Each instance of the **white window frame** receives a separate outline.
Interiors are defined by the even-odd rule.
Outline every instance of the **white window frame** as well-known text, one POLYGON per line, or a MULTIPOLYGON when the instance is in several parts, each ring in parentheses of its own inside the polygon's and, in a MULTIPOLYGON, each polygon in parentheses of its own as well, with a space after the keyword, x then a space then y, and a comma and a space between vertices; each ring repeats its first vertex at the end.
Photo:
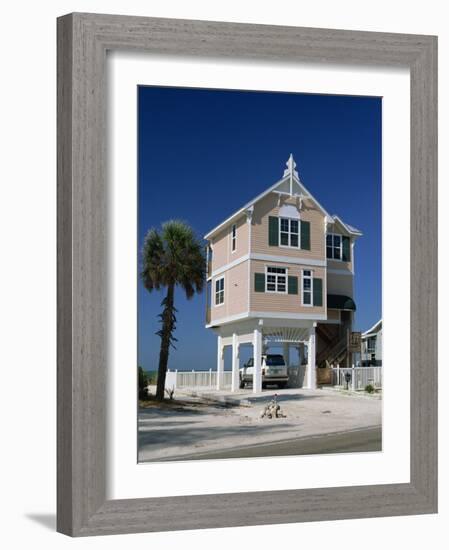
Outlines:
MULTIPOLYGON (((314 270, 310 269, 302 269, 301 274, 301 302, 303 307, 313 307, 313 286, 314 270), (304 303, 304 279, 310 279, 310 304, 308 304, 304 303), (305 270, 306 271, 310 272, 310 275, 306 276, 304 274, 305 270)), ((309 292, 309 290, 306 291, 309 292)))
POLYGON ((279 216, 279 233, 278 237, 279 241, 279 246, 285 248, 300 249, 301 241, 301 226, 300 219, 296 218, 292 218, 283 216, 279 216), (292 236, 291 227, 291 221, 296 221, 298 225, 298 245, 296 246, 291 245, 291 234, 292 236), (281 233, 287 233, 281 230, 282 224, 282 220, 288 220, 288 245, 282 244, 281 233))
POLYGON ((369 336, 367 339, 367 353, 375 353, 376 351, 376 336, 369 336), (372 342, 373 343, 373 347, 370 347, 370 343, 372 342))
POLYGON ((338 233, 327 233, 326 236, 326 259, 336 261, 343 261, 343 235, 338 233), (340 252, 340 258, 334 258, 334 249, 338 247, 334 247, 334 237, 339 237, 340 239, 340 244, 339 248, 340 252), (328 236, 332 236, 332 257, 328 257, 327 254, 327 238, 328 236))
POLYGON ((288 294, 288 267, 283 267, 276 265, 265 265, 265 292, 275 294, 288 294), (278 291, 278 276, 285 276, 285 291, 278 291), (268 275, 275 277, 275 290, 268 290, 268 275), (281 269, 285 269, 285 274, 281 273, 268 273, 269 268, 281 269))
POLYGON ((230 232, 231 238, 231 253, 235 253, 236 251, 236 246, 237 228, 237 224, 233 224, 231 227, 231 234, 230 232))
POLYGON ((225 301, 225 278, 226 277, 222 276, 221 277, 217 277, 214 281, 214 307, 220 307, 224 305, 225 301), (221 281, 222 279, 223 283, 223 289, 218 291, 217 290, 217 282, 221 281), (223 296, 223 300, 221 303, 217 303, 217 295, 220 294, 221 292, 223 296))

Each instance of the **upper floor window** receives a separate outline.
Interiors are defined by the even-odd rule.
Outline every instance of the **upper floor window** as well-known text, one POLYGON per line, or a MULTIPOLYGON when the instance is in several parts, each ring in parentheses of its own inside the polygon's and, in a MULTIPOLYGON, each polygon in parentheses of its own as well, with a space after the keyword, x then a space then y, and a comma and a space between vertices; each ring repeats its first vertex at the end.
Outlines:
POLYGON ((267 292, 287 293, 287 269, 285 268, 267 266, 266 271, 266 288, 267 292))
POLYGON ((326 237, 326 252, 327 258, 331 259, 340 260, 342 259, 342 236, 337 234, 328 234, 326 237))
POLYGON ((236 249, 236 224, 233 224, 231 230, 231 250, 233 253, 236 249))
POLYGON ((306 220, 300 220, 296 218, 284 216, 279 217, 275 216, 269 216, 268 222, 268 245, 278 247, 278 246, 285 247, 299 248, 303 250, 311 250, 311 236, 310 222, 306 220))
POLYGON ((313 284, 312 270, 303 270, 302 275, 302 299, 303 305, 307 305, 312 306, 313 284))
POLYGON ((351 241, 350 237, 338 234, 326 234, 326 255, 328 259, 340 260, 346 262, 351 262, 351 241))
POLYGON ((224 303, 224 277, 222 277, 215 280, 215 305, 220 305, 224 303))
POLYGON ((206 263, 207 275, 210 276, 211 276, 212 270, 212 262, 213 256, 212 249, 210 245, 209 244, 206 248, 206 263))
POLYGON ((279 226, 280 232, 280 245, 290 247, 299 248, 299 220, 295 219, 287 218, 280 218, 280 222, 279 226))

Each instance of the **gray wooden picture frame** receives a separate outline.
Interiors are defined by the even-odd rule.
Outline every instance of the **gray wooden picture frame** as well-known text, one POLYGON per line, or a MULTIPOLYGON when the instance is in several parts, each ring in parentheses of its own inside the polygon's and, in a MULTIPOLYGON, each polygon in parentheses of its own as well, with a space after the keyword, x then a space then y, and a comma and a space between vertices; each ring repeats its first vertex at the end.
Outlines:
POLYGON ((57 530, 73 536, 222 527, 432 513, 437 512, 437 37, 428 36, 288 27, 75 13, 58 18, 58 436, 57 530), (106 100, 106 54, 107 50, 127 50, 163 54, 377 65, 409 67, 411 75, 411 330, 411 483, 364 486, 119 500, 106 500, 106 412, 104 387, 107 368, 107 255, 106 100))

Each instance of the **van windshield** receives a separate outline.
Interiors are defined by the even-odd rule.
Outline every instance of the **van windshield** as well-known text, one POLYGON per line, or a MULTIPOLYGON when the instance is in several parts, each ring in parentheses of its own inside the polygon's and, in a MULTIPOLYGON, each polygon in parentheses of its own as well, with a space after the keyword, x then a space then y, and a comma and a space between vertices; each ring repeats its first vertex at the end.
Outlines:
POLYGON ((282 355, 268 355, 266 359, 266 365, 269 366, 284 366, 285 364, 284 360, 282 355))

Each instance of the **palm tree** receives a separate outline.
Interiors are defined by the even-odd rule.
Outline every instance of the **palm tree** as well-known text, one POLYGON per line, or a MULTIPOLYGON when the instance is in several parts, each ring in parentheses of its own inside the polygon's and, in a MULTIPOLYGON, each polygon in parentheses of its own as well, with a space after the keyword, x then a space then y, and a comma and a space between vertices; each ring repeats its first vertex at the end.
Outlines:
POLYGON ((150 292, 166 287, 167 289, 166 295, 162 301, 163 311, 159 316, 162 325, 161 330, 157 332, 161 339, 157 384, 156 399, 162 401, 164 397, 165 383, 170 347, 176 340, 173 334, 176 327, 176 309, 174 305, 175 286, 180 286, 184 291, 187 299, 191 299, 195 292, 199 293, 203 290, 206 274, 205 270, 206 262, 202 245, 195 235, 191 227, 181 221, 174 220, 163 223, 160 233, 155 229, 150 229, 145 237, 142 252, 142 266, 141 277, 144 287, 150 292))

